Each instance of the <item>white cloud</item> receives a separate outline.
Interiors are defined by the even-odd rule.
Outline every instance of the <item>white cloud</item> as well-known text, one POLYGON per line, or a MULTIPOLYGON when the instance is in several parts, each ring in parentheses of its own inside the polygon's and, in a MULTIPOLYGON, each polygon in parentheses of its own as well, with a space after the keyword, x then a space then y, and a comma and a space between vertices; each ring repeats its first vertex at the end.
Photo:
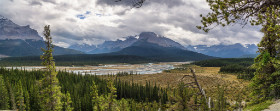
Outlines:
POLYGON ((244 44, 253 43, 258 43, 262 37, 262 33, 259 32, 260 28, 256 27, 248 26, 242 29, 239 25, 224 27, 217 27, 208 33, 205 33, 197 29, 196 26, 201 24, 199 14, 205 14, 210 10, 205 0, 149 0, 140 8, 132 8, 124 4, 112 2, 108 0, 47 0, 37 1, 39 0, 0 0, 0 14, 10 19, 20 25, 29 25, 41 34, 44 25, 51 25, 51 28, 55 43, 65 47, 76 43, 99 44, 106 40, 114 40, 131 35, 136 35, 144 31, 151 31, 172 39, 184 45, 196 45, 200 44, 204 45, 227 44, 240 43, 244 44), (82 15, 84 19, 77 17, 78 15, 82 15))

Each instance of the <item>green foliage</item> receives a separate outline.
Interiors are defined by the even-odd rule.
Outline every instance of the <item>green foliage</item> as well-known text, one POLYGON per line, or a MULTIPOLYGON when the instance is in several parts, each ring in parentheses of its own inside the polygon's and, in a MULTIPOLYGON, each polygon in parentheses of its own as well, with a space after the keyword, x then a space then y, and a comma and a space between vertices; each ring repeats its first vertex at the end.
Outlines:
POLYGON ((25 106, 24 102, 24 98, 22 86, 21 82, 19 80, 19 82, 16 87, 17 92, 16 90, 16 97, 15 95, 16 99, 16 105, 18 110, 21 111, 25 111, 26 104, 25 106))
POLYGON ((194 62, 191 64, 197 65, 203 67, 220 67, 229 65, 236 64, 247 67, 252 65, 254 63, 254 59, 252 58, 226 58, 224 59, 216 59, 206 60, 194 62))
POLYGON ((59 86, 59 82, 56 76, 57 76, 56 68, 55 67, 55 63, 52 55, 53 49, 52 38, 50 35, 50 27, 49 25, 44 27, 44 34, 46 41, 45 40, 46 45, 46 49, 41 48, 44 53, 40 58, 43 60, 42 65, 46 66, 46 73, 44 74, 44 78, 43 78, 39 81, 40 91, 40 96, 39 96, 42 101, 40 103, 42 110, 49 111, 57 110, 61 110, 62 109, 62 105, 61 100, 62 94, 60 90, 62 88, 59 86))
POLYGON ((70 94, 68 91, 67 93, 63 95, 63 110, 66 111, 73 111, 74 108, 72 106, 72 101, 70 95, 70 94))
MULTIPOLYGON (((213 28, 211 26, 221 25, 223 27, 227 25, 239 23, 240 24, 245 25, 249 22, 253 25, 265 25, 268 20, 265 18, 270 17, 265 13, 270 13, 272 12, 279 13, 279 5, 274 5, 279 2, 278 1, 274 1, 254 0, 249 1, 235 0, 207 0, 209 7, 210 5, 211 12, 206 15, 207 16, 200 15, 201 19, 202 26, 197 26, 198 29, 202 29, 206 32, 213 28), (255 6, 250 6, 253 4, 255 6), (276 10, 271 10, 272 8, 276 10)), ((272 17, 275 20, 280 16, 276 15, 272 17)))
POLYGON ((274 103, 274 102, 270 100, 267 100, 261 103, 249 106, 244 109, 244 111, 263 111, 264 109, 268 109, 270 105, 274 103))
POLYGON ((251 67, 247 67, 243 72, 244 73, 239 73, 237 77, 239 79, 251 80, 254 76, 254 74, 256 71, 256 69, 251 67))
POLYGON ((0 110, 5 110, 9 109, 9 97, 7 88, 4 81, 3 77, 0 75, 0 110))
POLYGON ((102 99, 99 95, 98 97, 98 90, 96 84, 95 86, 95 82, 94 81, 91 87, 91 90, 90 95, 92 98, 92 103, 93 109, 99 111, 97 110, 101 110, 101 103, 102 99))
POLYGON ((220 68, 220 72, 227 73, 243 73, 245 69, 246 70, 248 68, 245 67, 237 64, 233 64, 231 65, 223 66, 220 68))
POLYGON ((245 25, 249 22, 253 25, 263 25, 261 30, 264 34, 264 35, 261 41, 258 45, 260 54, 255 60, 256 72, 251 84, 252 94, 254 98, 254 103, 262 102, 268 99, 280 96, 276 91, 279 91, 279 81, 278 79, 280 76, 276 71, 280 70, 279 69, 279 56, 280 52, 279 51, 280 27, 279 23, 280 11, 280 6, 277 0, 253 0, 249 1, 235 0, 207 0, 212 11, 205 16, 201 15, 202 19, 202 26, 198 26, 197 28, 201 29, 207 32, 212 28, 208 28, 214 24, 223 26, 238 22, 245 25))
POLYGON ((25 110, 30 111, 31 110, 30 107, 30 98, 29 93, 26 89, 24 92, 24 96, 23 94, 24 98, 25 110))
POLYGON ((119 107, 118 110, 123 111, 130 111, 130 109, 129 104, 127 100, 122 98, 118 103, 117 103, 119 107))
POLYGON ((198 65, 202 67, 221 67, 219 72, 221 73, 225 73, 236 74, 239 80, 240 79, 251 80, 254 76, 254 74, 256 71, 255 67, 252 66, 254 62, 253 58, 229 58, 225 59, 216 59, 200 61, 192 63, 193 64, 198 65))
MULTIPOLYGON (((100 64, 108 64, 121 63, 138 64, 143 63, 158 62, 144 57, 129 55, 117 55, 97 54, 80 54, 78 55, 58 55, 54 56, 54 59, 57 66, 71 66, 73 65, 78 66, 91 65, 96 66, 100 64)), ((0 59, 0 66, 39 66, 41 65, 41 61, 39 57, 37 56, 28 56, 26 57, 12 57, 0 59)))
POLYGON ((219 72, 221 73, 225 73, 236 74, 238 79, 240 79, 251 80, 254 76, 255 71, 256 73, 256 69, 252 67, 245 67, 241 65, 236 64, 232 64, 232 65, 223 66, 221 67, 219 72))
MULTIPOLYGON (((67 108, 66 103, 76 111, 93 110, 102 110, 109 109, 109 103, 111 103, 111 109, 114 110, 134 110, 132 111, 147 110, 152 111, 161 109, 162 110, 167 110, 187 108, 191 110, 191 105, 199 104, 200 103, 205 103, 205 100, 200 100, 200 97, 194 95, 198 91, 183 87, 183 84, 173 88, 161 88, 155 84, 151 86, 150 82, 146 82, 146 85, 142 85, 131 82, 127 82, 121 81, 117 78, 113 81, 111 83, 106 80, 101 79, 95 75, 86 75, 70 73, 68 72, 58 71, 57 77, 59 81, 59 85, 61 86, 61 91, 66 95, 62 98, 63 106, 63 110, 67 108), (71 105, 70 99, 65 99, 65 96, 71 97, 72 103, 71 105)), ((31 71, 12 69, 8 69, 0 68, 0 74, 5 80, 5 84, 9 84, 12 88, 16 86, 21 80, 23 92, 29 93, 27 94, 23 94, 24 99, 24 103, 26 106, 26 111, 28 108, 32 111, 42 110, 42 106, 38 103, 41 101, 39 87, 35 84, 43 78, 46 71, 38 70, 31 71)), ((201 104, 200 109, 207 109, 207 105, 201 104)), ((219 99, 213 96, 211 100, 216 101, 219 99)), ((12 109, 12 104, 9 104, 10 109, 12 109)), ((11 94, 15 94, 16 92, 11 92, 11 94)), ((228 109, 228 103, 226 108, 223 109, 228 109)), ((214 105, 218 107, 213 101, 214 105)), ((223 91, 221 87, 221 91, 223 91)), ((217 94, 218 95, 223 93, 217 94)))
POLYGON ((218 85, 218 89, 217 93, 218 91, 217 95, 217 99, 214 104, 215 104, 215 105, 213 109, 216 111, 224 111, 229 108, 227 107, 230 105, 228 105, 226 100, 227 100, 225 97, 225 92, 226 88, 223 86, 218 85))
POLYGON ((265 101, 266 100, 275 97, 279 97, 280 93, 276 92, 280 90, 279 85, 279 79, 278 79, 280 76, 278 71, 280 67, 279 66, 279 43, 280 33, 279 29, 280 27, 277 23, 279 14, 277 11, 279 10, 279 7, 267 7, 267 12, 264 14, 268 17, 264 18, 263 18, 266 22, 267 23, 263 24, 262 32, 264 32, 264 36, 258 46, 263 48, 259 49, 260 54, 255 60, 255 65, 257 68, 255 75, 251 84, 251 88, 253 89, 252 95, 256 98, 256 103, 265 101))

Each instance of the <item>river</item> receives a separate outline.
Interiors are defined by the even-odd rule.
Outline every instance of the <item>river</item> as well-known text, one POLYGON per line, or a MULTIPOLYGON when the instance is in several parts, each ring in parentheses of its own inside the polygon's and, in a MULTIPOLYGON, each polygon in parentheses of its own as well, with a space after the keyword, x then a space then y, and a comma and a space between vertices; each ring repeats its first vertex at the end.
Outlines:
MULTIPOLYGON (((109 64, 97 66, 81 66, 77 67, 77 66, 72 67, 68 66, 56 66, 57 70, 64 70, 78 74, 92 74, 101 75, 116 74, 120 72, 126 72, 136 74, 153 74, 160 73, 165 70, 169 70, 178 67, 178 65, 184 64, 188 64, 191 62, 162 62, 160 63, 156 63, 138 64, 109 64)), ((9 69, 13 68, 29 70, 39 70, 45 68, 42 66, 24 66, 20 67, 5 67, 9 69)))

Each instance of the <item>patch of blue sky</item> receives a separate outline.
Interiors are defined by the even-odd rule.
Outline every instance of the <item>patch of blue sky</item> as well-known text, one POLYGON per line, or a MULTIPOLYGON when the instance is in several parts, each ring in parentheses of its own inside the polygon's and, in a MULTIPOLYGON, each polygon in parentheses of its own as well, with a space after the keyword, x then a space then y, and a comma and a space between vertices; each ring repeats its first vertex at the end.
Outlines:
POLYGON ((91 13, 90 11, 86 11, 85 15, 86 14, 87 15, 91 13))
POLYGON ((80 14, 76 16, 77 18, 81 19, 85 19, 86 18, 85 15, 81 14, 80 14))

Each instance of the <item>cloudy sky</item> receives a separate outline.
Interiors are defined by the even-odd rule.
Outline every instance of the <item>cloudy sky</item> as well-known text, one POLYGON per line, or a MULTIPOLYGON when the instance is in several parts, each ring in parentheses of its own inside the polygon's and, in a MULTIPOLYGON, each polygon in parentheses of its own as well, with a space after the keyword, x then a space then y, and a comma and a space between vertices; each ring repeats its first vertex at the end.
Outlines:
POLYGON ((146 1, 141 8, 132 8, 131 0, 124 0, 121 2, 113 2, 117 0, 0 0, 0 14, 20 25, 30 25, 30 27, 37 30, 42 36, 43 26, 46 25, 51 25, 52 35, 53 35, 55 44, 66 47, 72 44, 80 44, 84 43, 97 45, 107 40, 113 40, 132 35, 137 35, 142 32, 154 32, 158 34, 172 39, 184 45, 206 45, 229 44, 239 43, 246 44, 257 44, 263 35, 260 31, 260 27, 247 26, 243 27, 237 24, 225 27, 217 27, 207 33, 197 29, 196 26, 201 24, 199 14, 207 14, 210 10, 205 0, 146 0, 146 1))

